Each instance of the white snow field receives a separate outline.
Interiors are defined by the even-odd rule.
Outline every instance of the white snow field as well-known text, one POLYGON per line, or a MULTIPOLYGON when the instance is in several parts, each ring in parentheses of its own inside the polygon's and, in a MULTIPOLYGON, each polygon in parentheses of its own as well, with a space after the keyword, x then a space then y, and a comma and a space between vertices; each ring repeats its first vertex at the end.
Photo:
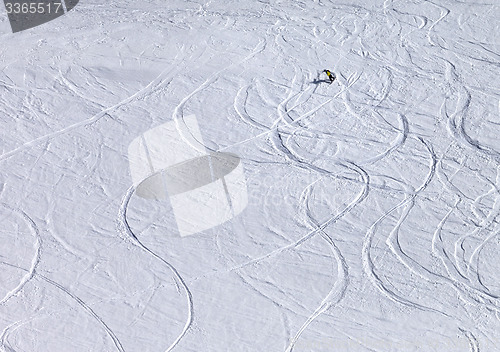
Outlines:
POLYGON ((500 42, 500 3, 493 0, 254 1, 82 0, 72 11, 50 22, 13 34, 2 6, 0 43, 0 352, 128 351, 230 352, 417 351, 500 351, 500 42), (323 69, 331 69, 338 79, 329 85, 323 69))

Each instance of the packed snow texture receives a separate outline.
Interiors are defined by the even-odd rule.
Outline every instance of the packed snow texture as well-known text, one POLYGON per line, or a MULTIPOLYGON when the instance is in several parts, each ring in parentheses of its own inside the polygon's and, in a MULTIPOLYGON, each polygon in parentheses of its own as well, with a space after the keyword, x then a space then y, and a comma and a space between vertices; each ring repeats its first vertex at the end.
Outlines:
POLYGON ((500 347, 500 167, 499 4, 495 1, 390 1, 243 1, 111 1, 81 0, 74 10, 51 22, 12 35, 6 16, 1 13, 0 80, 0 352, 37 351, 277 351, 288 352, 357 351, 498 351, 500 347), (241 213, 222 224, 188 236, 180 236, 170 201, 139 198, 130 171, 128 148, 135 138, 167 122, 183 123, 184 116, 196 115, 206 150, 238 155, 244 170, 249 202, 241 213), (323 69, 334 71, 338 79, 330 85, 323 69))

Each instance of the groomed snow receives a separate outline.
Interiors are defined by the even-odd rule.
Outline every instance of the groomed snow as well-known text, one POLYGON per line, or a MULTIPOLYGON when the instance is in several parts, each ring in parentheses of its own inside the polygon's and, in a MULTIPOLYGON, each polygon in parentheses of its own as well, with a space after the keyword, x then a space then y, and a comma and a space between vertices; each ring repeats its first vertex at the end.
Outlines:
MULTIPOLYGON (((269 0, 183 1, 82 0, 73 10, 51 22, 13 34, 3 11, 0 18, 0 352, 152 351, 196 352, 451 351, 500 351, 500 139, 500 43, 500 5, 490 0, 315 1, 269 0), (184 117, 196 116, 205 149, 211 152, 231 153, 241 159, 247 199, 230 220, 200 232, 181 237, 171 201, 141 198, 136 191, 128 152, 133 140, 169 122, 186 127, 184 117), (331 69, 338 79, 330 86, 322 69, 331 69)), ((217 188, 233 208, 231 183, 223 181, 217 188)), ((156 147, 169 149, 167 138, 156 147)))

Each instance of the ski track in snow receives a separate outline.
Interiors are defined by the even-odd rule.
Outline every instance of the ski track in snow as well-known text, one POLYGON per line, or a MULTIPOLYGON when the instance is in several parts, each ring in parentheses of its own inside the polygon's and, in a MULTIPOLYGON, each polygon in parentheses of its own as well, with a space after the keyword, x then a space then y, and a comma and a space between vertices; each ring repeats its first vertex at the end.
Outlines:
POLYGON ((10 211, 17 214, 19 217, 23 219, 30 229, 32 233, 35 238, 34 248, 35 254, 32 260, 30 269, 28 270, 26 274, 21 280, 17 286, 8 292, 6 294, 0 301, 0 306, 4 305, 7 301, 20 292, 23 288, 34 276, 41 257, 41 250, 42 242, 38 228, 35 223, 26 213, 21 210, 16 210, 11 208, 5 204, 1 205, 6 208, 10 211))
POLYGON ((469 342, 470 346, 471 352, 480 352, 479 344, 476 338, 470 331, 465 331, 467 330, 460 329, 461 332, 465 335, 469 342))
MULTIPOLYGON (((348 267, 345 259, 340 250, 332 239, 324 230, 320 230, 321 236, 331 248, 332 253, 335 259, 337 267, 337 274, 338 278, 334 285, 328 293, 323 299, 321 305, 310 315, 291 340, 285 352, 291 352, 301 335, 316 318, 333 306, 341 301, 345 294, 349 281, 348 267)), ((307 220, 314 229, 320 229, 320 225, 318 224, 310 213, 307 203, 308 199, 308 195, 311 191, 312 184, 306 188, 306 189, 301 203, 305 205, 305 215, 307 220)))
MULTIPOLYGON (((500 319, 500 291, 495 256, 500 236, 500 147, 498 143, 499 83, 491 79, 500 66, 499 46, 493 41, 495 4, 483 3, 384 0, 376 4, 345 4, 320 0, 310 3, 251 3, 217 2, 161 5, 164 11, 140 3, 81 4, 74 9, 75 19, 86 18, 95 28, 87 36, 64 35, 58 45, 71 43, 64 55, 71 55, 71 65, 58 67, 63 57, 57 52, 46 65, 43 51, 52 45, 37 30, 27 36, 28 60, 8 55, 0 73, 0 112, 8 117, 0 151, 0 162, 4 168, 0 188, 2 208, 19 219, 32 235, 35 243, 20 238, 13 248, 29 248, 29 258, 16 258, 16 253, 0 252, 0 265, 25 275, 11 278, 0 301, 0 351, 21 351, 17 337, 42 315, 43 299, 29 307, 25 295, 36 295, 40 287, 55 288, 102 329, 118 351, 160 348, 165 352, 189 350, 294 351, 322 351, 318 344, 324 337, 329 349, 340 349, 343 340, 357 351, 403 350, 405 343, 417 337, 413 350, 438 351, 418 344, 436 340, 442 342, 438 350, 490 351, 498 342, 500 319), (243 214, 219 228, 198 235, 172 240, 173 247, 161 248, 171 239, 168 226, 158 225, 148 209, 130 209, 134 193, 126 163, 126 145, 131 138, 167 120, 175 121, 179 134, 193 149, 234 152, 242 157, 250 192, 287 195, 294 205, 250 204, 243 214), (110 267, 104 270, 108 287, 78 282, 89 266, 95 273, 114 246, 132 245, 142 250, 137 267, 156 279, 152 293, 133 302, 122 299, 128 313, 105 317, 83 297, 114 294, 124 287, 110 267), (159 288, 168 286, 184 294, 186 316, 180 319, 157 306, 150 308, 165 316, 166 327, 144 317, 159 288), (83 105, 79 116, 66 125, 52 122, 52 115, 61 120, 68 109, 51 96, 64 92, 83 105), (207 127, 205 144, 193 145, 182 117, 194 112, 207 127), (79 145, 84 157, 67 157, 64 143, 79 142, 80 134, 90 142, 79 145), (158 261, 173 276, 168 280, 147 263, 144 257, 158 261), (66 198, 92 206, 81 214, 76 207, 63 210, 66 198), (322 80, 324 68, 333 69, 338 79, 331 85, 322 80), (180 331, 171 342, 157 336, 160 330, 180 331), (251 187, 269 175, 273 181, 260 189, 251 187), (209 295, 217 284, 227 284, 227 292, 209 295), (263 323, 252 334, 245 326, 246 321, 263 323), (136 65, 145 76, 130 84, 136 65), (154 332, 157 341, 148 341, 140 328, 154 332), (77 276, 75 289, 62 272, 77 276), (62 196, 58 190, 70 181, 72 189, 62 196), (163 231, 156 248, 148 240, 163 231), (110 78, 115 68, 124 82, 110 78), (176 51, 169 61, 161 58, 166 52, 176 51), (107 17, 117 28, 101 24, 107 17), (77 227, 82 242, 71 236, 77 227), (55 82, 44 86, 44 74, 55 82), (233 303, 237 286, 243 291, 233 303), (377 345, 378 338, 387 342, 385 346, 377 345), (292 178, 302 178, 299 187, 292 178), (216 233, 213 243, 206 239, 216 233), (103 238, 116 240, 105 244, 103 238)), ((27 342, 43 351, 36 339, 27 342)))
MULTIPOLYGON (((120 107, 125 105, 137 99, 142 99, 164 85, 168 83, 170 77, 179 70, 178 65, 182 64, 180 59, 174 63, 173 68, 169 68, 162 72, 144 88, 123 100, 85 120, 74 124, 52 133, 37 138, 25 143, 18 147, 10 151, 0 155, 0 162, 9 158, 27 149, 52 139, 81 127, 90 125, 98 121, 105 116, 108 115, 120 107)), ((63 82, 69 86, 72 91, 71 83, 62 78, 63 82)), ((63 77, 62 72, 60 77, 63 77)))
MULTIPOLYGON (((445 314, 445 313, 437 310, 411 301, 399 295, 384 284, 383 281, 375 271, 375 265, 370 253, 373 240, 374 237, 379 224, 395 211, 408 204, 410 205, 403 215, 393 231, 393 234, 397 234, 397 230, 401 223, 406 217, 417 194, 423 191, 430 183, 435 173, 436 161, 435 155, 432 149, 426 144, 424 140, 421 140, 431 156, 431 163, 429 172, 423 183, 408 197, 393 207, 383 215, 371 226, 366 235, 363 247, 363 267, 366 274, 370 279, 372 283, 380 292, 388 297, 395 302, 400 303, 415 308, 445 314)), ((395 251, 394 241, 389 241, 390 248, 395 251)), ((397 235, 391 235, 389 239, 394 238, 397 242, 397 235)))
MULTIPOLYGON (((66 294, 80 306, 84 309, 101 325, 112 340, 117 350, 121 352, 125 352, 119 340, 115 334, 103 320, 100 316, 96 314, 94 310, 80 298, 76 295, 70 292, 67 288, 45 276, 36 273, 31 276, 37 278, 38 278, 55 287, 66 294)), ((8 347, 7 338, 9 334, 21 326, 37 318, 37 314, 27 319, 16 322, 5 328, 0 336, 0 342, 2 346, 7 352, 14 351, 12 348, 8 347)), ((31 273, 31 269, 29 270, 2 261, 1 264, 19 269, 31 273)))
POLYGON ((123 199, 119 214, 121 230, 132 242, 147 253, 166 265, 173 274, 176 280, 178 281, 185 292, 188 308, 188 312, 186 322, 181 332, 178 336, 164 352, 169 352, 173 350, 188 331, 193 321, 194 307, 192 294, 184 280, 180 275, 176 268, 173 266, 161 256, 156 253, 142 243, 129 226, 127 219, 127 208, 131 198, 135 191, 135 187, 131 187, 123 199))

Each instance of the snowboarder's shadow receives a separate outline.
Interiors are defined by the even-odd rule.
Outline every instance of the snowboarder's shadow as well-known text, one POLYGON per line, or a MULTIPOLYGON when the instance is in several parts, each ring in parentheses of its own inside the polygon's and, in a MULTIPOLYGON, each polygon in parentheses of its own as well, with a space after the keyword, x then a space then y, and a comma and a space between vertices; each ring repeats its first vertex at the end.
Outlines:
POLYGON ((316 85, 323 83, 329 83, 330 85, 331 81, 328 79, 329 80, 323 79, 315 79, 309 83, 314 84, 318 84, 316 85))

